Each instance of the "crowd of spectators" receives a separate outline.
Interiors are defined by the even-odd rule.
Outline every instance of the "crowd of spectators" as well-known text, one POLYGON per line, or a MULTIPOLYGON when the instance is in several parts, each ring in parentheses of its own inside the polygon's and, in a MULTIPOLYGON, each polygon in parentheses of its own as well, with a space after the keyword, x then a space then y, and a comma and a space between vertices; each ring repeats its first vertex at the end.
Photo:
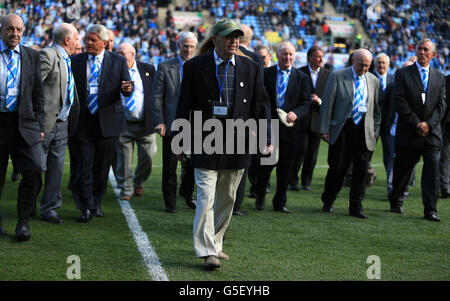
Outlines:
MULTIPOLYGON (((444 70, 449 64, 450 40, 447 16, 449 12, 448 0, 401 0, 371 1, 380 5, 379 19, 370 19, 367 12, 370 5, 364 0, 330 0, 338 12, 344 13, 351 18, 358 16, 371 40, 363 46, 375 53, 384 52, 389 54, 394 69, 400 66, 409 57, 414 55, 414 48, 418 40, 427 36, 435 40, 440 56, 432 62, 433 66, 444 70)), ((138 50, 137 59, 146 62, 150 62, 157 66, 160 61, 173 57, 176 53, 176 41, 180 30, 196 31, 200 44, 207 34, 207 25, 189 26, 182 29, 176 29, 172 12, 167 10, 164 26, 158 27, 158 6, 166 5, 171 1, 143 0, 82 0, 76 16, 72 19, 83 41, 86 26, 91 23, 102 23, 115 34, 115 46, 123 42, 131 43, 138 50)), ((175 6, 175 11, 208 11, 214 21, 224 17, 236 19, 242 21, 247 16, 262 16, 270 20, 268 31, 277 32, 283 39, 287 38, 291 40, 299 51, 305 51, 312 45, 306 41, 305 37, 313 37, 313 42, 333 53, 348 53, 355 44, 348 40, 340 47, 324 45, 322 37, 331 33, 324 19, 317 18, 317 13, 323 12, 323 0, 302 0, 298 1, 256 0, 239 1, 227 0, 190 0, 188 4, 175 6), (292 35, 297 30, 301 32, 301 36, 292 35)), ((14 1, 16 9, 8 8, 7 12, 14 12, 24 19, 26 26, 24 37, 24 44, 45 47, 51 42, 52 30, 57 24, 68 20, 67 7, 76 1, 47 0, 35 1, 14 1)), ((261 45, 272 46, 263 34, 255 35, 251 46, 261 45)))

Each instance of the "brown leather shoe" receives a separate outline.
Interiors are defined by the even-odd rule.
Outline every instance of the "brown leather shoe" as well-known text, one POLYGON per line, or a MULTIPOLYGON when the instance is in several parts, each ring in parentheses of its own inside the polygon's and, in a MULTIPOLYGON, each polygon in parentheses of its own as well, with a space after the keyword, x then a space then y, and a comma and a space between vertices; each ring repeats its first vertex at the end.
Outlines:
POLYGON ((120 200, 129 201, 131 200, 131 196, 128 195, 124 195, 120 197, 120 200))
POLYGON ((219 268, 221 265, 220 261, 218 257, 218 256, 211 255, 205 257, 204 266, 206 269, 211 270, 217 268, 219 268))
POLYGON ((230 257, 226 254, 224 252, 220 251, 219 253, 218 251, 218 258, 221 260, 229 260, 230 257))
POLYGON ((144 193, 144 188, 142 187, 135 187, 134 191, 134 195, 138 196, 142 196, 144 193))

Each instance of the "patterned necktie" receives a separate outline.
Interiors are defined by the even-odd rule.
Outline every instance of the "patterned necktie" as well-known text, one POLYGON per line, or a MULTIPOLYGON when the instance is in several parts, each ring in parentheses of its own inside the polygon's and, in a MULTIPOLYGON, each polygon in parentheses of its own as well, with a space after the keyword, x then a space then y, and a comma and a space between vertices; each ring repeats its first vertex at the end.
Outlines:
POLYGON ((282 78, 280 84, 278 85, 277 102, 278 107, 284 110, 285 104, 285 96, 288 84, 288 80, 289 70, 280 70, 280 71, 282 74, 282 78))
POLYGON ((360 77, 358 77, 354 79, 355 85, 355 100, 354 102, 352 114, 355 125, 358 125, 362 118, 362 113, 358 109, 361 104, 363 100, 362 81, 360 77))
MULTIPOLYGON (((126 106, 129 111, 129 112, 133 112, 135 109, 136 108, 135 103, 135 92, 133 91, 131 95, 126 99, 126 106)), ((132 80, 135 70, 133 69, 129 69, 130 76, 131 80, 132 80)))
POLYGON ((424 68, 421 69, 422 75, 421 77, 424 88, 425 93, 427 92, 428 80, 428 73, 426 69, 424 68))
MULTIPOLYGON (((8 49, 9 53, 8 71, 7 78, 7 91, 9 92, 16 88, 15 81, 17 77, 18 70, 18 66, 17 61, 13 54, 12 50, 8 49)), ((11 112, 15 110, 17 106, 17 95, 9 95, 7 92, 6 105, 7 109, 11 112)))
POLYGON ((71 105, 73 104, 74 98, 74 81, 72 72, 71 67, 71 60, 69 56, 63 58, 65 59, 68 71, 69 89, 69 96, 68 98, 71 105))
MULTIPOLYGON (((92 63, 91 70, 89 80, 89 86, 92 87, 98 87, 98 81, 99 69, 100 69, 99 65, 97 61, 97 57, 93 57, 92 59, 93 61, 93 65, 92 63)), ((88 107, 91 114, 95 114, 98 110, 98 94, 93 94, 89 93, 88 102, 88 107)))

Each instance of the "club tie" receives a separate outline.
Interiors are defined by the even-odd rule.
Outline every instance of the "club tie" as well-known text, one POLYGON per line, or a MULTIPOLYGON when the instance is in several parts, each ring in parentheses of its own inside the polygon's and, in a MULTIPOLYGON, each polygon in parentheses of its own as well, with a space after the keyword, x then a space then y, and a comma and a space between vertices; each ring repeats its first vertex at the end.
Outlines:
MULTIPOLYGON (((135 92, 133 91, 131 95, 126 99, 126 106, 129 111, 129 112, 133 112, 135 109, 136 108, 135 103, 135 92)), ((129 72, 131 80, 133 79, 133 74, 134 76, 135 70, 133 69, 129 69, 129 72)))
MULTIPOLYGON (((99 71, 100 67, 96 57, 92 57, 93 63, 91 69, 89 80, 89 83, 90 87, 98 87, 98 79, 99 71)), ((89 111, 93 114, 95 114, 98 110, 98 94, 93 94, 89 93, 88 101, 88 105, 89 111)))
POLYGON ((355 85, 355 99, 353 107, 353 111, 352 114, 355 125, 358 125, 362 118, 362 113, 358 109, 361 104, 363 100, 362 81, 360 77, 358 77, 354 79, 355 85))
MULTIPOLYGON (((17 77, 18 70, 18 66, 17 61, 13 54, 12 50, 8 49, 9 53, 8 71, 7 78, 7 90, 10 91, 16 87, 15 81, 17 77)), ((15 110, 17 106, 17 95, 9 95, 7 92, 6 105, 7 109, 11 112, 15 110)))
POLYGON ((74 80, 71 68, 71 60, 69 56, 63 58, 65 59, 68 71, 69 87, 69 96, 68 98, 71 105, 73 104, 74 98, 74 80))
POLYGON ((422 81, 424 88, 425 93, 427 92, 428 80, 428 73, 426 69, 425 68, 421 68, 422 78, 421 76, 422 80, 422 81))
POLYGON ((281 81, 278 86, 277 103, 278 107, 284 110, 285 104, 285 97, 288 84, 288 80, 289 70, 280 70, 281 74, 282 72, 282 77, 281 81))

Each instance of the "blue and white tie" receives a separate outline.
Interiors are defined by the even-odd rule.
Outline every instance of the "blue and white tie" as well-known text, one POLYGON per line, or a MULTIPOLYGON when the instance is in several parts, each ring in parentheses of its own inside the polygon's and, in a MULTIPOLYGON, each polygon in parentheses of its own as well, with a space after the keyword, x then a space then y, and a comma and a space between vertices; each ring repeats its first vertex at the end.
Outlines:
POLYGON ((363 100, 362 81, 360 77, 358 77, 354 79, 355 85, 355 100, 354 102, 352 114, 355 125, 358 125, 362 118, 362 114, 358 109, 360 105, 361 105, 363 100))
POLYGON ((284 110, 285 104, 285 96, 288 84, 288 78, 289 70, 284 70, 286 71, 280 70, 281 74, 282 72, 282 77, 281 82, 278 87, 277 100, 277 106, 282 109, 284 110))
MULTIPOLYGON (((18 70, 18 66, 17 61, 13 54, 13 50, 9 50, 8 75, 7 73, 7 90, 10 91, 16 88, 15 81, 17 77, 18 70)), ((17 95, 7 95, 6 101, 6 105, 7 109, 11 112, 15 110, 17 106, 17 95)))
POLYGON ((428 81, 428 73, 426 69, 424 68, 421 69, 422 77, 421 75, 422 82, 424 86, 424 90, 426 94, 427 91, 428 81))
MULTIPOLYGON (((129 112, 133 112, 135 109, 136 108, 135 103, 135 95, 134 90, 131 95, 126 99, 126 106, 129 111, 129 112)), ((130 77, 132 80, 135 71, 134 69, 129 69, 130 77)))
MULTIPOLYGON (((91 69, 89 80, 89 86, 92 87, 98 87, 98 79, 99 71, 100 67, 97 61, 97 57, 92 57, 93 63, 91 69)), ((93 114, 95 114, 98 110, 98 94, 91 94, 89 93, 88 101, 88 105, 89 111, 93 114)))
POLYGON ((72 72, 71 67, 71 61, 70 57, 64 57, 64 58, 66 62, 68 71, 69 89, 69 96, 68 98, 71 105, 73 104, 74 98, 74 81, 72 72))
POLYGON ((382 91, 385 92, 386 86, 386 78, 382 76, 380 77, 381 83, 382 91))

